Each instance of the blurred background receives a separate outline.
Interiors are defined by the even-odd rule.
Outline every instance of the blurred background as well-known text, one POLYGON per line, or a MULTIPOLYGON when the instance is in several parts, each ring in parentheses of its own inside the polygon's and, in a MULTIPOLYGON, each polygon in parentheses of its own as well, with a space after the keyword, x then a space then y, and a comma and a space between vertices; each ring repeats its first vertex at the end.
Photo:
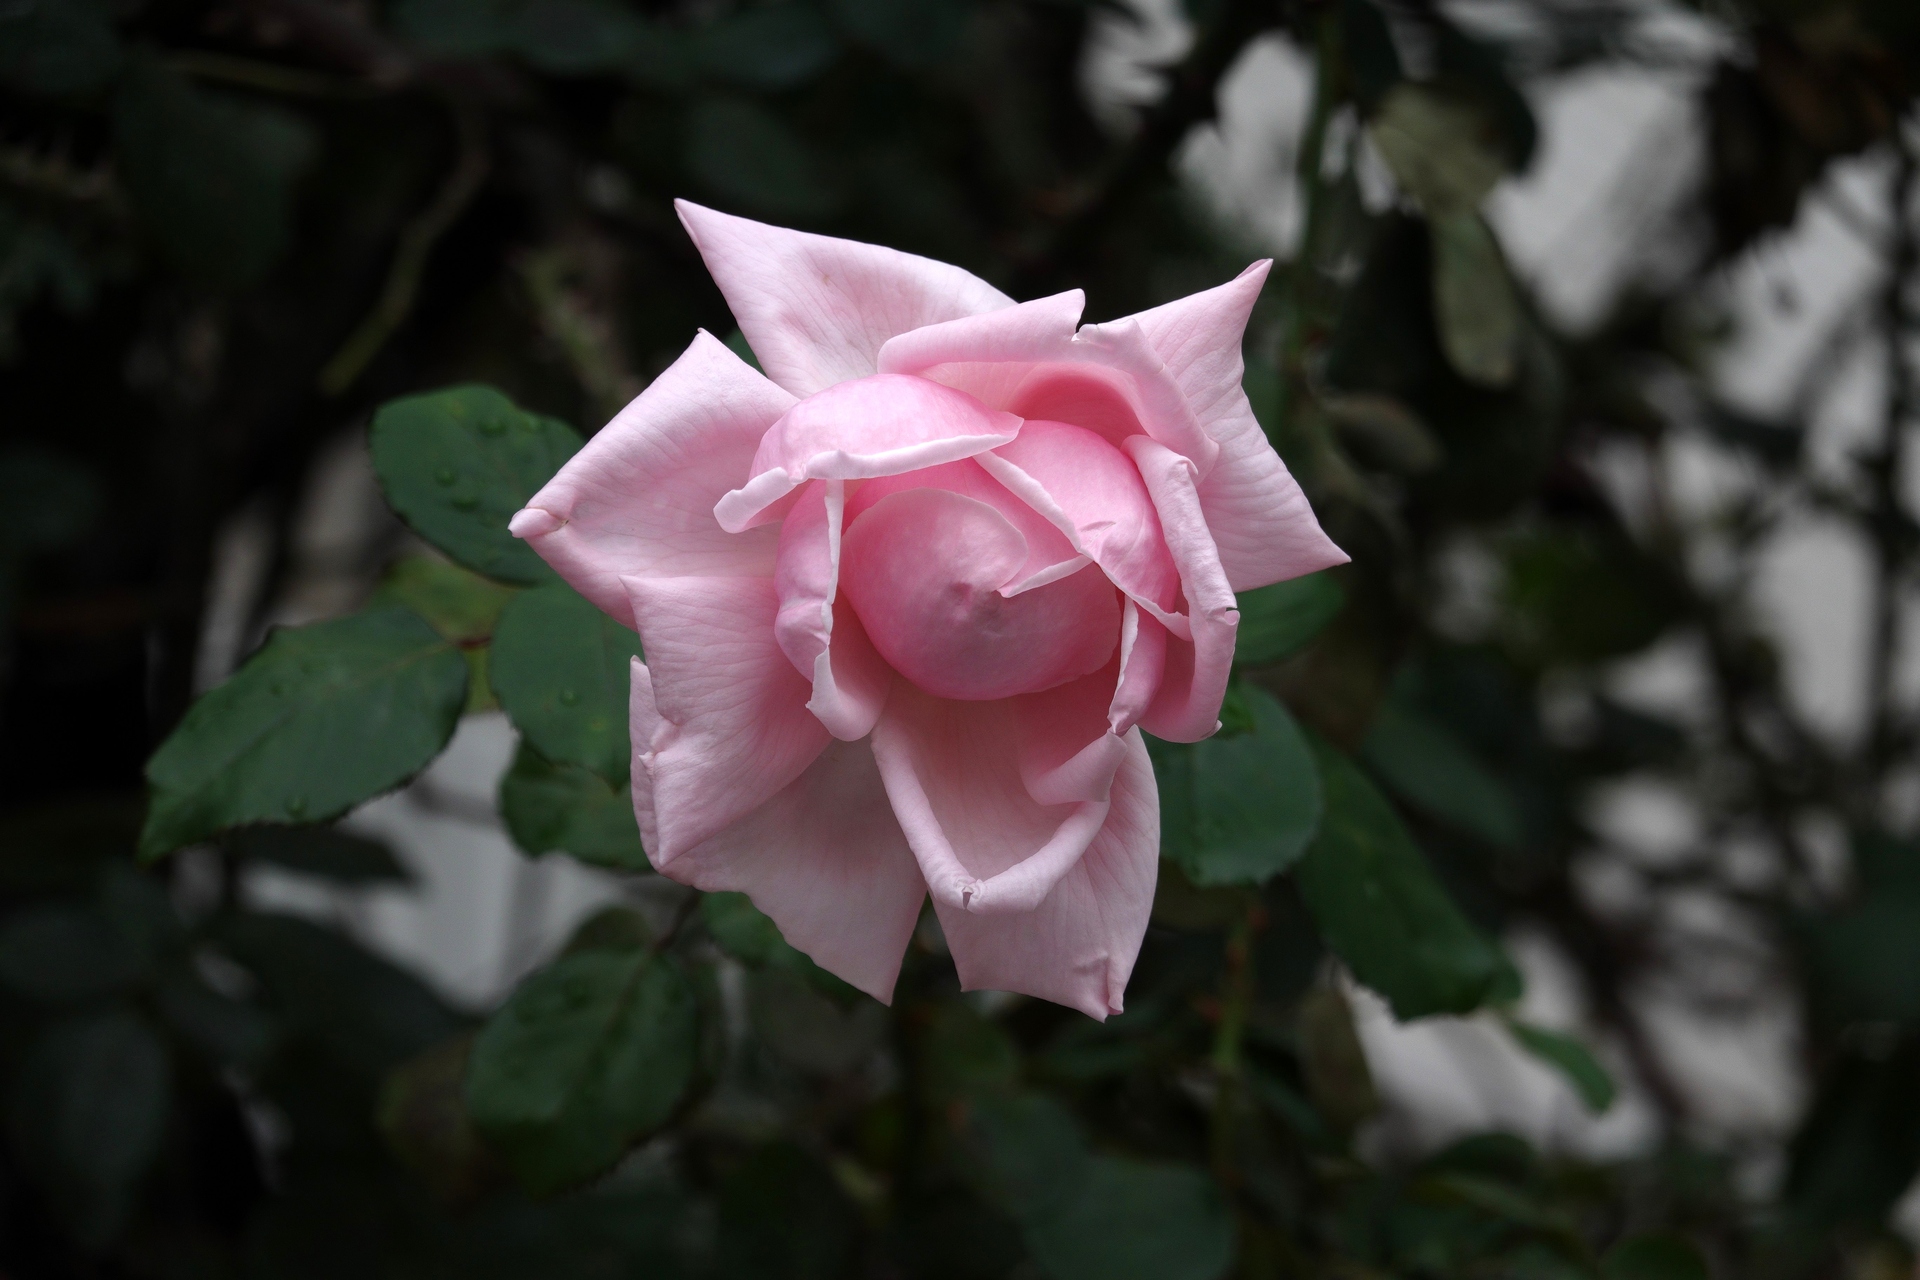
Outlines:
MULTIPOLYGON (((1908 0, 1050 0, 17 0, 0 7, 0 806, 0 1276, 1056 1276, 1910 1276, 1920 1235, 1920 461, 1914 458, 1920 11, 1908 0), (935 928, 917 941, 891 1015, 737 939, 716 914, 686 946, 714 1016, 699 1081, 666 1126, 580 1190, 517 1189, 452 1111, 474 1026, 586 929, 629 917, 679 944, 676 892, 619 854, 558 852, 495 803, 520 739, 479 679, 448 748, 418 778, 326 827, 268 828, 136 865, 148 755, 267 635, 389 599, 445 561, 391 513, 366 447, 369 417, 391 398, 476 381, 590 434, 705 330, 736 329, 670 208, 675 198, 957 262, 1021 299, 1083 286, 1090 320, 1119 317, 1277 259, 1246 344, 1248 394, 1331 534, 1352 555, 1324 630, 1241 676, 1368 770, 1460 911, 1509 955, 1524 986, 1476 1012, 1413 1017, 1327 956, 1290 880, 1214 888, 1203 856, 1174 850, 1127 1014, 1105 1025, 1018 998, 959 998, 935 928), (1204 1171, 1206 1204, 1112 1255, 1021 1207, 1036 1196, 981 1134, 1030 1103, 1099 1158, 1204 1171)), ((1109 1215, 1166 1198, 1110 1185, 1109 1215)))

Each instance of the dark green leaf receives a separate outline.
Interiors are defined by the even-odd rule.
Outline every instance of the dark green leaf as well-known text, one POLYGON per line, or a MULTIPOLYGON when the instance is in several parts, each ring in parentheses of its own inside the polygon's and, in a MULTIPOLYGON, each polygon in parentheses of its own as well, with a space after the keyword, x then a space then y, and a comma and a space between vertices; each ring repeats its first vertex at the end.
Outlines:
POLYGON ((843 198, 808 145, 785 121, 754 101, 728 97, 706 97, 695 102, 689 112, 685 142, 687 166, 694 176, 719 195, 761 213, 783 217, 818 218, 837 210, 843 198))
POLYGON ((826 68, 840 52, 833 31, 818 11, 809 4, 792 1, 736 11, 699 32, 694 42, 699 58, 712 76, 750 89, 779 90, 802 84, 826 68))
POLYGON ((90 906, 31 906, 7 918, 0 926, 0 983, 20 994, 48 1004, 71 1004, 95 1000, 123 989, 140 980, 146 969, 145 958, 98 908, 90 906))
POLYGON ((1485 112, 1470 100, 1424 84, 1404 80, 1387 93, 1370 126, 1373 142, 1401 187, 1431 215, 1474 210, 1507 170, 1497 130, 1485 112))
POLYGON ((1038 1093, 1003 1094, 987 1093, 968 1101, 961 1138, 973 1170, 973 1179, 981 1196, 1019 1221, 1030 1223, 1044 1220, 1074 1203, 1091 1174, 1091 1161, 1084 1138, 1072 1116, 1057 1103, 1038 1093))
POLYGON ((372 460, 391 506, 418 534, 463 565, 498 581, 522 584, 551 582, 553 575, 536 553, 508 531, 508 521, 582 445, 578 434, 564 423, 520 410, 501 393, 489 387, 468 385, 389 402, 375 415, 370 434, 372 460))
POLYGON ((785 1061, 805 1071, 826 1076, 841 1076, 869 1061, 886 1039, 888 1024, 883 1006, 870 999, 836 1000, 821 990, 800 966, 768 965, 747 975, 748 1011, 754 1028, 763 1043, 785 1061))
POLYGON ((140 844, 143 857, 159 856, 230 827, 253 823, 326 820, 409 779, 438 754, 452 734, 466 696, 467 667, 459 652, 410 611, 390 608, 276 633, 234 676, 199 699, 146 765, 153 799, 140 844))
POLYGON ((1237 602, 1241 615, 1235 650, 1235 663, 1254 668, 1280 662, 1305 647, 1340 611, 1345 601, 1344 593, 1330 573, 1324 571, 1238 594, 1237 602))
POLYGON ((475 1124, 528 1190, 543 1195, 584 1181, 612 1166, 627 1148, 668 1119, 691 1080, 698 1040, 695 995, 673 960, 644 951, 591 950, 567 955, 526 979, 487 1024, 475 1043, 467 1080, 467 1101, 475 1124))
POLYGON ((456 564, 425 555, 404 557, 390 568, 373 595, 371 604, 397 604, 415 611, 447 639, 459 643, 476 643, 490 638, 503 609, 516 595, 515 589, 502 586, 456 564))
POLYGON ((926 1026, 923 1054, 927 1069, 921 1082, 930 1100, 939 1103, 1005 1090, 1016 1081, 1020 1068, 1019 1050, 1003 1028, 963 1003, 945 1003, 938 1006, 926 1026))
POLYGON ((851 1274, 858 1242, 858 1219, 830 1173, 801 1148, 785 1143, 761 1148, 727 1178, 721 1189, 717 1274, 724 1280, 837 1280, 851 1274))
POLYGON ((1424 811, 1505 850, 1519 847, 1523 837, 1520 813, 1511 793, 1449 730, 1399 701, 1385 703, 1361 750, 1364 761, 1399 795, 1424 811))
POLYGON ((49 1193, 50 1206, 70 1232, 90 1251, 112 1244, 126 1223, 138 1183, 157 1155, 165 1131, 169 1105, 169 1065, 164 1047, 142 1019, 122 1009, 55 1024, 34 1043, 15 1075, 10 1101, 11 1131, 23 1166, 49 1193))
POLYGON ((499 803, 508 830, 517 845, 535 857, 558 850, 587 863, 623 870, 644 871, 650 868, 641 844, 632 800, 628 787, 611 785, 598 775, 580 766, 552 764, 523 742, 511 768, 501 781, 499 803))
POLYGON ((849 36, 905 70, 921 70, 945 59, 957 46, 965 30, 969 6, 962 0, 917 0, 913 3, 899 3, 895 0, 830 0, 832 14, 849 36))
POLYGON ((1212 1280, 1224 1274, 1233 1257, 1235 1230, 1232 1212, 1212 1181, 1197 1169, 1104 1156, 1092 1157, 1085 1180, 1074 1197, 1055 1211, 1026 1226, 1026 1240, 1035 1259, 1053 1280, 1212 1280))
POLYGON ((267 825, 242 829, 233 835, 230 846, 239 857, 350 885, 412 882, 413 876, 387 846, 375 840, 350 833, 333 826, 299 826, 267 825))
POLYGON ((225 922, 216 933, 220 943, 264 985, 266 1002, 289 1034, 321 1045, 335 1063, 375 1079, 400 1061, 457 1033, 461 1021, 414 976, 367 952, 339 933, 291 916, 253 912, 225 922))
POLYGON ((1683 1236, 1666 1231, 1638 1235, 1622 1241, 1607 1252, 1601 1263, 1603 1280, 1709 1280, 1710 1272, 1699 1249, 1683 1236))
POLYGON ((1462 210, 1430 215, 1433 240, 1433 286, 1436 320, 1444 351, 1453 367, 1467 380, 1486 386, 1506 386, 1517 374, 1521 319, 1518 299, 1497 241, 1478 211, 1462 210))
POLYGON ((1590 1111, 1596 1114, 1606 1112, 1616 1095, 1616 1087, 1610 1075, 1581 1041, 1571 1036, 1546 1030, 1515 1020, 1509 1020, 1507 1026, 1514 1038, 1523 1048, 1564 1075, 1590 1111))
POLYGON ((497 697, 525 738, 549 762, 587 767, 613 785, 628 779, 631 749, 628 726, 632 663, 641 657, 640 639, 562 582, 520 593, 499 616, 491 652, 490 677, 497 697))
POLYGON ((25 93, 55 95, 86 93, 103 86, 118 69, 123 53, 112 22, 112 8, 103 0, 23 0, 0 10, 0 84, 25 93))
POLYGON ((221 289, 241 289, 258 282, 282 255, 292 231, 295 183, 315 150, 311 130, 300 118, 278 108, 210 95, 156 62, 139 62, 122 82, 114 106, 115 159, 143 225, 174 268, 195 281, 221 289))
POLYGON ((1300 729, 1283 705, 1261 689, 1248 689, 1243 698, 1254 724, 1253 732, 1228 737, 1223 734, 1188 747, 1155 744, 1156 769, 1163 795, 1163 852, 1178 863, 1195 886, 1261 883, 1293 864, 1305 850, 1320 825, 1322 806, 1321 788, 1313 756, 1300 729))
POLYGON ((1514 981, 1512 967, 1500 950, 1461 915, 1437 880, 1389 803, 1346 756, 1315 741, 1327 808, 1319 836, 1296 870, 1301 891, 1327 943, 1361 981, 1386 997, 1401 1020, 1437 1013, 1465 1013, 1509 991, 1514 981))

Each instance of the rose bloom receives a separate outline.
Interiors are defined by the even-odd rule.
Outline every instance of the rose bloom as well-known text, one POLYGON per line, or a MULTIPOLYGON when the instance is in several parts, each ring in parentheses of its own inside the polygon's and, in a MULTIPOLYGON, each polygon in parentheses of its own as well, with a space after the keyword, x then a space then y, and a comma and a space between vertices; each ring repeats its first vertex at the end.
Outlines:
POLYGON ((1080 290, 1019 304, 962 269, 889 249, 771 227, 681 202, 678 211, 767 376, 705 333, 535 495, 511 524, 578 591, 641 636, 645 660, 632 668, 632 790, 644 849, 660 873, 697 889, 742 891, 819 965, 886 1002, 928 892, 965 988, 1017 990, 1104 1017, 1119 1010, 1155 895, 1159 801, 1141 730, 1177 742, 1215 732, 1239 622, 1233 593, 1344 563, 1254 418, 1242 387, 1241 333, 1271 263, 1260 261, 1224 285, 1113 323, 1082 326, 1080 290))

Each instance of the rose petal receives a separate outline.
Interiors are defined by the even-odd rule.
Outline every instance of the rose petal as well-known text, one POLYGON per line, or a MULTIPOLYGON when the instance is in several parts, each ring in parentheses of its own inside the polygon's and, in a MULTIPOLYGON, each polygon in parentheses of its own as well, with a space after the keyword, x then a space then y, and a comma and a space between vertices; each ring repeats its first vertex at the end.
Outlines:
POLYGON ((843 541, 840 586, 881 657, 908 681, 937 696, 970 700, 994 699, 1045 689, 1101 668, 1115 651, 1121 624, 1119 599, 1112 585, 1091 565, 1041 586, 1015 591, 1031 553, 1019 530, 989 504, 941 488, 914 488, 886 495, 850 525, 843 541))
POLYGON ((861 479, 896 475, 976 455, 1013 439, 1022 425, 1016 416, 987 408, 969 395, 922 379, 903 375, 878 375, 840 384, 795 405, 765 432, 752 461, 747 484, 721 497, 713 512, 723 529, 740 531, 775 518, 774 503, 811 479, 861 479))
POLYGON ((1168 625, 1185 631, 1185 619, 1175 619, 1180 587, 1179 572, 1168 552, 1154 505, 1137 467, 1126 455, 1090 430, 1058 422, 1028 421, 1015 440, 976 459, 984 469, 1069 535, 1074 550, 1088 556, 1115 584, 1168 625))
POLYGON ((799 776, 763 804, 661 868, 668 877, 702 891, 743 891, 779 928, 785 940, 823 968, 887 1004, 926 893, 920 870, 892 813, 869 744, 862 742, 830 744, 799 776))
POLYGON ((1006 488, 980 465, 993 454, 986 454, 895 476, 877 478, 862 482, 848 499, 845 518, 848 526, 882 498, 894 493, 921 488, 943 489, 988 504, 1019 531, 1027 546, 1027 559, 1001 593, 1011 596, 1069 575, 1090 562, 1057 523, 1006 488))
POLYGON ((1159 837, 1158 794, 1143 740, 1136 729, 1125 736, 1126 753, 1111 785, 1111 801, 1103 824, 1082 855, 1029 914, 987 915, 961 909, 935 896, 935 905, 964 990, 993 989, 1016 991, 1076 1008, 1099 1020, 1122 1011, 1124 991, 1148 923, 1157 876, 1159 837))
POLYGON ((1170 636, 1162 679, 1157 696, 1139 722, 1149 733, 1170 741, 1196 741, 1214 732, 1231 668, 1239 614, 1199 502, 1192 463, 1145 436, 1129 438, 1126 452, 1133 458, 1155 504, 1170 553, 1179 570, 1191 628, 1191 640, 1170 636))
POLYGON ((877 355, 887 339, 921 327, 1014 305, 1011 299, 961 268, 883 247, 778 228, 721 213, 679 199, 676 209, 763 368, 775 382, 801 398, 877 371, 877 355))
POLYGON ((807 708, 809 687, 777 645, 774 626, 778 600, 770 578, 629 578, 624 579, 645 652, 656 721, 634 724, 636 759, 649 777, 653 835, 646 849, 655 867, 665 870, 679 855, 719 833, 786 787, 817 757, 830 739, 827 731, 807 708))
POLYGON ((937 698, 898 680, 872 736, 873 749, 891 804, 936 901, 962 912, 1031 912, 1080 858, 1103 824, 1110 804, 1102 799, 1044 806, 1033 799, 1021 774, 1020 722, 1014 700, 964 701, 937 698))
POLYGON ((710 335, 702 331, 682 356, 606 425, 514 516, 511 526, 578 591, 628 628, 635 625, 622 577, 771 575, 776 537, 771 530, 738 536, 722 530, 712 515, 713 503, 748 474, 752 458, 768 428, 795 403, 793 397, 760 375, 710 335))
POLYGON ((851 605, 835 609, 839 583, 841 536, 845 502, 843 481, 822 481, 809 485, 782 522, 775 585, 779 606, 775 627, 776 641, 797 670, 812 681, 812 696, 806 706, 836 738, 853 741, 869 734, 885 700, 892 673, 874 649, 851 605))
POLYGON ((1242 335, 1249 315, 1272 263, 1264 261, 1251 265, 1233 281, 1130 317, 1159 355, 1207 433, 1221 446, 1214 469, 1204 472, 1197 491, 1228 580, 1234 590, 1245 590, 1344 563, 1349 558, 1325 536, 1306 498, 1260 428, 1243 389, 1242 335))

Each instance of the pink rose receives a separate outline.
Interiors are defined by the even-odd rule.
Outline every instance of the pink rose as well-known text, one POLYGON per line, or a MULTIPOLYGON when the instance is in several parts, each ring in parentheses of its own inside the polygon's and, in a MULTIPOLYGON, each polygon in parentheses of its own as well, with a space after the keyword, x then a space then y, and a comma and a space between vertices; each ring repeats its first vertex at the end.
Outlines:
POLYGON ((1080 290, 1018 304, 964 270, 885 248, 779 229, 680 202, 679 212, 768 377, 704 333, 516 515, 511 525, 576 589, 643 638, 632 681, 633 793, 645 851, 660 873, 703 890, 744 890, 793 945, 854 986, 888 1001, 926 892, 932 897, 964 987, 1024 991, 1102 1017, 1119 1010, 1154 898, 1159 834, 1157 793, 1141 731, 1184 742, 1215 731, 1239 622, 1234 593, 1344 562, 1255 420, 1242 389, 1241 333, 1270 264, 1263 261, 1218 287, 1117 322, 1080 327, 1080 290))

